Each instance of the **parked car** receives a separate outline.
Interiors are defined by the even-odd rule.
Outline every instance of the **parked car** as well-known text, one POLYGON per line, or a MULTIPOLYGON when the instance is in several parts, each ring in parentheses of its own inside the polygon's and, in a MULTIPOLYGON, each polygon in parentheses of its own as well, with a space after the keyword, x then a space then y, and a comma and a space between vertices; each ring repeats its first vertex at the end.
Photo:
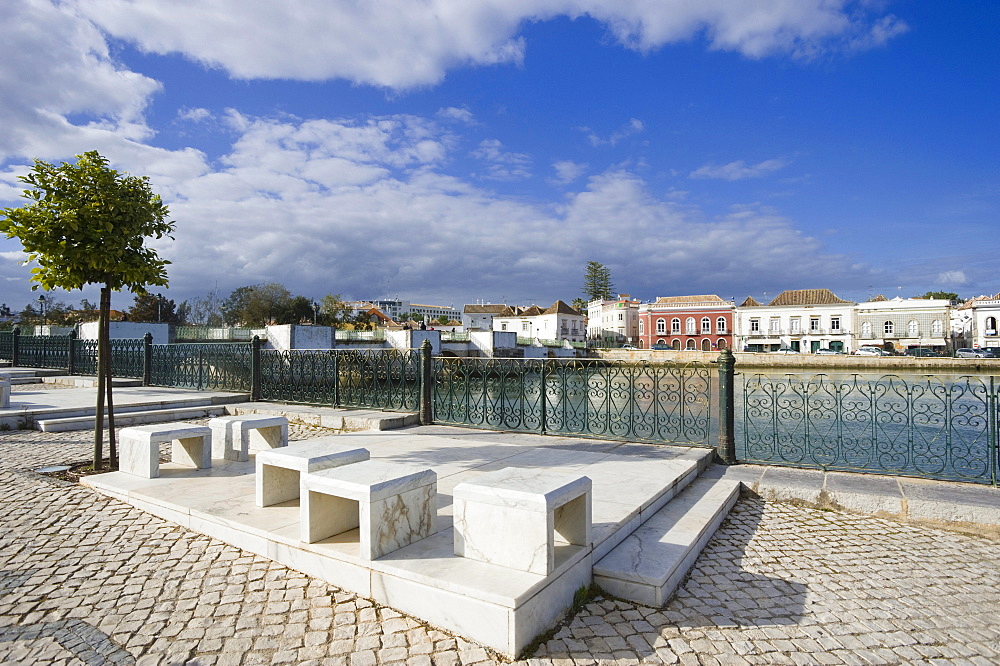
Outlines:
POLYGON ((891 353, 878 347, 868 346, 862 346, 852 352, 852 355, 865 356, 890 356, 891 353))
POLYGON ((985 349, 977 348, 962 348, 955 351, 955 358, 993 358, 995 357, 993 353, 985 349))
POLYGON ((823 348, 815 350, 814 355, 843 355, 844 352, 836 350, 823 348))
POLYGON ((933 350, 924 348, 910 348, 905 351, 903 355, 914 357, 940 357, 939 353, 933 350))
POLYGON ((650 349, 655 350, 662 351, 669 350, 672 348, 668 344, 664 343, 658 343, 651 345, 650 349))
POLYGON ((634 345, 630 344, 623 344, 621 348, 621 349, 626 350, 635 350, 636 348, 634 345))
POLYGON ((799 354, 799 351, 789 347, 783 347, 770 353, 779 354, 799 354))

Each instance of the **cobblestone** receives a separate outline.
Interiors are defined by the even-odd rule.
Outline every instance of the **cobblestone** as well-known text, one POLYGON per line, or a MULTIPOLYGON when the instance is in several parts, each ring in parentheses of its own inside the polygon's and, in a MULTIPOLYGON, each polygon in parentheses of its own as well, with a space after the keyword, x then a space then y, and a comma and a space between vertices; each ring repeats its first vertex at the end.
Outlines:
MULTIPOLYGON (((35 474, 33 468, 88 460, 92 445, 90 433, 0 432, 0 662, 52 664, 335 664, 341 666, 466 666, 496 664, 501 660, 474 644, 259 557, 179 527, 75 485, 35 474)), ((708 546, 674 599, 660 610, 598 596, 536 650, 531 666, 659 664, 993 664, 1000 659, 1000 547, 995 541, 870 518, 743 499, 708 546)), ((291 427, 293 440, 326 435, 329 430, 296 424, 291 427)))

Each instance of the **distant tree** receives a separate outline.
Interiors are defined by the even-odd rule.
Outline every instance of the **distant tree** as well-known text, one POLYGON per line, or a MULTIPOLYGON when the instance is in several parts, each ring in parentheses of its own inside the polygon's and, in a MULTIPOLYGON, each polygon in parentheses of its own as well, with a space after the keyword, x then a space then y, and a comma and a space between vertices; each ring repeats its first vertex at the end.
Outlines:
POLYGON ((572 300, 571 304, 573 308, 582 313, 586 313, 587 309, 588 302, 584 299, 579 297, 572 300))
POLYGON ((193 299, 186 309, 187 313, 186 321, 191 324, 201 326, 219 327, 224 324, 222 313, 222 301, 219 295, 218 289, 213 289, 208 292, 205 297, 193 299))
POLYGON ((437 318, 436 322, 440 325, 446 325, 450 320, 450 318, 446 315, 442 315, 437 318))
POLYGON ((351 316, 352 306, 343 301, 340 294, 326 294, 320 302, 320 314, 319 323, 329 326, 338 326, 342 324, 347 323, 351 316))
POLYGON ((958 294, 953 292, 935 291, 929 291, 917 298, 923 299, 944 299, 956 301, 961 301, 965 299, 960 298, 958 294))
POLYGON ((176 313, 177 323, 183 325, 190 323, 191 307, 187 300, 180 303, 177 307, 176 313))
POLYGON ((174 300, 165 298, 160 294, 148 293, 143 295, 137 295, 132 306, 127 312, 130 321, 141 322, 179 323, 179 318, 175 310, 176 306, 174 300))
POLYGON ((166 266, 169 262, 160 258, 154 249, 145 246, 146 239, 168 237, 174 225, 168 219, 168 209, 150 187, 148 178, 127 175, 110 168, 108 160, 94 150, 77 156, 77 161, 56 166, 37 160, 29 173, 19 179, 30 187, 22 193, 31 202, 19 208, 4 208, 0 220, 0 231, 10 238, 18 237, 27 254, 27 262, 36 262, 31 279, 47 291, 57 288, 69 290, 80 289, 89 284, 101 284, 100 318, 98 341, 98 384, 94 447, 94 469, 102 468, 104 405, 107 397, 110 452, 113 465, 117 455, 115 443, 108 325, 111 306, 111 292, 127 289, 135 294, 144 294, 147 286, 167 286, 166 266))
POLYGON ((261 285, 246 286, 235 289, 225 300, 221 306, 222 315, 225 322, 230 325, 258 327, 270 324, 295 324, 305 320, 311 321, 313 311, 311 301, 303 296, 294 296, 285 286, 278 283, 268 283, 261 285))
POLYGON ((85 298, 80 301, 79 310, 83 312, 91 312, 99 310, 99 305, 91 302, 85 298))
POLYGON ((607 266, 596 261, 588 261, 585 268, 583 295, 590 301, 601 299, 609 299, 613 298, 614 288, 610 270, 607 266))

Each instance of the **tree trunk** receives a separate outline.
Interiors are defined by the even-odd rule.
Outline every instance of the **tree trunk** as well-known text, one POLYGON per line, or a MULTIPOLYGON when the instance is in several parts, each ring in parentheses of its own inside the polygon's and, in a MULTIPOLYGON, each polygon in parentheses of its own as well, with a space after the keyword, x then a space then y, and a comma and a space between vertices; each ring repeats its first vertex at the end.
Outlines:
POLYGON ((118 470, 118 455, 116 443, 113 402, 113 373, 112 354, 110 342, 110 320, 111 290, 107 287, 107 314, 104 325, 105 329, 104 334, 107 353, 105 365, 106 373, 107 413, 108 421, 109 455, 110 469, 118 470))
POLYGON ((107 324, 110 308, 110 288, 104 286, 101 290, 101 297, 99 311, 98 346, 97 347, 98 353, 96 373, 98 383, 94 438, 94 458, 93 465, 96 472, 102 468, 103 456, 103 440, 104 412, 106 388, 106 378, 105 365, 109 351, 106 342, 107 324))

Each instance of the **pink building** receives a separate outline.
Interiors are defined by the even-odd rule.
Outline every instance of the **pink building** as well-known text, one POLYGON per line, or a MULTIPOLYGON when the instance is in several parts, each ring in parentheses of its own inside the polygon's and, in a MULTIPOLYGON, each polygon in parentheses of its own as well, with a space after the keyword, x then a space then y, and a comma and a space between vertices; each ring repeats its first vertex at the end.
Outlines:
POLYGON ((715 295, 659 297, 655 302, 639 305, 638 334, 640 348, 649 348, 655 345, 664 344, 674 349, 681 349, 710 351, 731 348, 733 339, 733 321, 735 308, 733 301, 726 301, 715 295))

